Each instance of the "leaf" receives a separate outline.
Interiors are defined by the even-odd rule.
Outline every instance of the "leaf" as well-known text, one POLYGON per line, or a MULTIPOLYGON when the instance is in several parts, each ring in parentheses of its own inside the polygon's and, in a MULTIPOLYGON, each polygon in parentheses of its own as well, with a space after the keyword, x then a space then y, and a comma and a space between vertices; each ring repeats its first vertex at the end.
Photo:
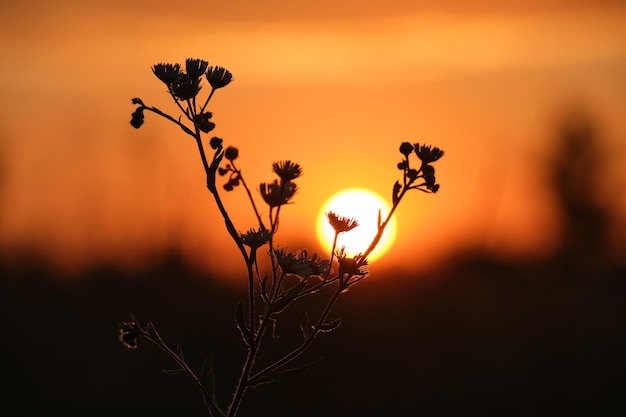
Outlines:
POLYGON ((238 302, 236 309, 236 321, 237 327, 242 335, 243 339, 247 346, 251 346, 251 336, 250 331, 247 326, 245 322, 243 310, 243 306, 241 302, 238 302))
POLYGON ((306 311, 300 322, 300 328, 304 337, 305 340, 308 339, 310 335, 311 327, 309 323, 309 319, 308 314, 306 311))
POLYGON ((398 204, 400 198, 399 197, 399 193, 401 189, 401 185, 400 185, 399 181, 396 181, 393 187, 392 200, 394 206, 398 204))
POLYGON ((330 322, 324 323, 319 326, 319 330, 322 332, 330 332, 336 329, 341 323, 342 319, 338 318, 330 322))
POLYGON ((183 374, 187 372, 186 370, 181 368, 181 369, 163 370, 160 371, 167 375, 178 375, 183 374))
POLYGON ((183 360, 184 362, 184 357, 182 347, 180 343, 181 342, 178 342, 176 348, 177 356, 178 354, 179 358, 183 360))
POLYGON ((243 303, 239 302, 236 308, 236 324, 245 342, 249 347, 251 343, 251 336, 250 331, 245 321, 243 309, 243 303))
POLYGON ((200 376, 201 383, 204 390, 208 397, 209 398, 214 398, 215 384, 214 371, 212 365, 212 356, 210 356, 204 361, 200 376))
POLYGON ((262 376, 256 379, 250 381, 249 386, 253 388, 258 386, 264 384, 270 383, 276 381, 281 378, 293 375, 309 370, 323 360, 323 357, 321 357, 316 360, 312 362, 296 367, 270 373, 270 374, 262 376))
POLYGON ((280 336, 277 334, 276 329, 276 320, 270 317, 270 318, 267 319, 270 321, 271 325, 271 336, 274 341, 276 341, 280 339, 280 336))

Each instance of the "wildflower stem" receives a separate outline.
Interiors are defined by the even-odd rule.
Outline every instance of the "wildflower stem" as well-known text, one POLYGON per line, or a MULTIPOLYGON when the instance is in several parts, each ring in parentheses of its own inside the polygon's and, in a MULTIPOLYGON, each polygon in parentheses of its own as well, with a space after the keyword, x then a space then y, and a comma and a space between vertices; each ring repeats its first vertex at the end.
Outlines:
POLYGON ((262 321, 256 334, 252 333, 252 341, 249 346, 245 364, 238 382, 235 393, 227 412, 226 417, 232 417, 236 416, 239 407, 245 393, 250 384, 250 374, 254 365, 261 341, 264 335, 267 324, 269 321, 269 308, 264 315, 264 319, 262 321))
POLYGON ((211 91, 208 96, 205 102, 201 108, 200 111, 200 113, 203 113, 205 109, 213 95, 216 89, 214 88, 212 88, 211 91))
POLYGON ((150 111, 163 117, 169 120, 180 127, 184 132, 194 137, 196 137, 195 136, 194 132, 178 120, 167 114, 155 107, 151 107, 145 106, 142 109, 150 111))
POLYGON ((397 201, 393 205, 391 209, 383 223, 379 225, 377 233, 370 244, 366 251, 363 253, 361 263, 365 262, 367 256, 375 249, 383 235, 384 231, 397 207, 409 188, 405 185, 402 189, 399 195, 397 201))
POLYGON ((244 187, 253 208, 255 214, 259 223, 260 229, 266 229, 263 223, 257 207, 253 198, 250 190, 245 181, 241 172, 235 165, 234 161, 231 161, 232 168, 237 174, 239 179, 244 187))
POLYGON ((222 417, 226 415, 224 413, 214 400, 207 392, 204 388, 200 380, 183 359, 170 348, 161 338, 157 333, 155 334, 156 338, 152 337, 149 332, 143 331, 142 334, 145 338, 157 346, 166 354, 175 361, 180 368, 183 369, 190 378, 193 384, 200 390, 205 406, 209 412, 209 415, 213 417, 217 416, 222 417))
POLYGON ((321 327, 327 319, 339 296, 346 287, 340 283, 337 288, 337 289, 326 305, 311 333, 300 346, 281 358, 252 376, 249 381, 252 385, 261 378, 267 375, 297 358, 307 350, 321 330, 321 327))
POLYGON ((194 135, 202 161, 207 178, 206 186, 213 195, 219 210, 224 220, 226 228, 240 251, 246 263, 249 264, 249 258, 242 241, 225 208, 216 187, 216 171, 223 157, 223 153, 219 147, 216 151, 212 163, 209 165, 201 139, 200 132, 196 126, 196 131, 194 135))

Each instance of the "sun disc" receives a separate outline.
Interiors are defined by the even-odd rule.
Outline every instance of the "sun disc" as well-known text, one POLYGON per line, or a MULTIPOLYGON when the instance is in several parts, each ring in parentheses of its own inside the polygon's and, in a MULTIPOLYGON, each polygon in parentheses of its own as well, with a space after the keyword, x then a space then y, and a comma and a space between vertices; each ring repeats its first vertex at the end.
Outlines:
MULTIPOLYGON (((339 192, 330 197, 323 205, 318 215, 316 231, 320 242, 326 251, 331 252, 335 232, 327 219, 326 213, 331 211, 341 217, 352 218, 358 220, 359 226, 345 233, 340 233, 337 242, 337 248, 344 246, 348 256, 353 256, 366 251, 378 230, 379 209, 383 222, 390 211, 390 206, 381 196, 370 190, 362 188, 351 188, 339 192)), ((383 236, 377 246, 368 257, 369 261, 375 260, 389 250, 395 238, 397 230, 396 220, 393 216, 384 232, 383 236)))

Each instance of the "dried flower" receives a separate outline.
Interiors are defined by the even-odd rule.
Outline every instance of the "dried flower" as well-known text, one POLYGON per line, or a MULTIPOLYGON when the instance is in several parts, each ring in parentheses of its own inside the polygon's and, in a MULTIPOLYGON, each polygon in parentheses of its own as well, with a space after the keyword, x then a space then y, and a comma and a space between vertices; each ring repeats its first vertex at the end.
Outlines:
POLYGON ((246 233, 240 234, 243 244, 252 248, 256 249, 267 243, 271 239, 272 233, 264 228, 260 228, 257 230, 253 229, 249 229, 246 233))
POLYGON ((211 112, 206 112, 198 114, 194 117, 194 122, 198 129, 205 133, 209 132, 215 128, 215 124, 210 121, 212 114, 211 112))
POLYGON ((358 221, 353 218, 349 218, 336 215, 334 212, 330 211, 326 213, 328 221, 333 228, 336 234, 349 231, 353 229, 359 225, 358 221))
POLYGON ((325 274, 330 265, 328 261, 319 258, 317 253, 315 253, 308 259, 308 251, 304 249, 297 252, 291 252, 287 253, 285 249, 281 248, 275 248, 273 252, 277 261, 284 273, 289 273, 298 275, 305 278, 312 276, 320 276, 325 274))
POLYGON ((210 140, 210 147, 215 150, 222 147, 223 139, 222 139, 218 137, 212 137, 210 140))
POLYGON ((408 158, 409 155, 413 152, 414 148, 412 144, 408 142, 403 142, 400 146, 399 150, 404 156, 408 158))
POLYGON ((271 183, 260 183, 260 190, 263 200, 271 207, 276 207, 282 205, 287 204, 289 201, 295 194, 297 190, 297 185, 291 181, 287 181, 280 184, 276 180, 271 183))
POLYGON ((188 58, 186 61, 186 71, 190 76, 198 78, 202 76, 206 70, 208 66, 208 62, 202 59, 198 59, 188 58))
POLYGON ((225 150, 224 153, 224 157, 229 160, 233 161, 234 160, 238 157, 238 150, 237 148, 232 146, 228 146, 225 150))
POLYGON ((163 82, 167 85, 171 84, 180 74, 180 64, 158 63, 153 66, 152 69, 153 73, 163 82))
POLYGON ((141 107, 139 107, 132 113, 132 117, 130 123, 133 127, 137 129, 141 127, 143 125, 144 121, 144 117, 143 110, 145 110, 141 107))
POLYGON ((210 66, 206 72, 206 76, 207 80, 214 90, 220 88, 227 86, 233 79, 232 75, 226 68, 216 66, 216 67, 210 66))
POLYGON ((197 95, 201 88, 200 83, 200 79, 189 75, 190 74, 180 73, 170 85, 171 93, 176 97, 181 100, 188 100, 193 98, 197 95))
POLYGON ((339 268, 339 275, 347 274, 351 276, 356 275, 365 275, 369 273, 367 266, 368 265, 367 261, 360 256, 358 255, 354 257, 347 257, 343 256, 338 258, 339 268))
POLYGON ((444 151, 436 147, 431 148, 431 145, 421 145, 417 142, 414 146, 415 151, 417 155, 424 164, 426 164, 437 161, 439 159, 444 155, 444 151))
POLYGON ((288 161, 273 162, 273 171, 284 181, 289 181, 297 178, 302 175, 302 169, 299 164, 286 160, 288 161))
POLYGON ((423 166, 423 175, 426 187, 433 192, 435 192, 439 189, 439 185, 435 184, 436 180, 435 173, 435 168, 430 165, 427 164, 423 166))
POLYGON ((119 330, 119 340, 124 347, 131 349, 137 348, 138 340, 141 334, 140 329, 138 325, 134 320, 130 322, 123 322, 118 324, 119 330))

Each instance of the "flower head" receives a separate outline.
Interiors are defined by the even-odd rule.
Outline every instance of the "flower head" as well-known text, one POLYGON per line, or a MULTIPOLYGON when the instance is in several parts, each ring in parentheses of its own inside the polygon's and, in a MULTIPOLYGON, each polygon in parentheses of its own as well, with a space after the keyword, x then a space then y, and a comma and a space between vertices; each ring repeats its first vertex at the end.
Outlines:
POLYGON ((298 275, 306 278, 310 276, 320 276, 325 274, 330 265, 328 261, 319 258, 317 253, 315 253, 308 259, 308 251, 304 249, 297 252, 286 252, 286 250, 281 248, 275 248, 273 252, 279 265, 284 273, 289 273, 298 275))
POLYGON ((407 157, 412 153, 414 149, 413 145, 410 144, 412 143, 407 142, 403 142, 400 146, 399 151, 406 157, 407 157))
POLYGON ((163 82, 167 85, 171 84, 180 74, 180 64, 158 63, 153 66, 152 69, 153 73, 163 82))
POLYGON ((206 76, 207 80, 214 90, 215 89, 222 88, 228 85, 233 79, 232 74, 226 69, 222 67, 214 66, 216 67, 210 66, 206 71, 206 76))
POLYGON ((208 66, 208 62, 202 59, 198 59, 188 58, 186 61, 186 70, 187 74, 193 77, 198 78, 202 76, 206 70, 208 66))
POLYGON ((260 183, 260 190, 263 200, 271 207, 276 207, 282 205, 287 204, 289 201, 295 194, 297 190, 297 185, 290 181, 286 181, 280 184, 276 180, 271 183, 260 183))
POLYGON ((210 140, 210 147, 215 150, 222 147, 223 139, 222 139, 218 137, 212 137, 210 140))
POLYGON ((354 257, 338 256, 339 270, 339 275, 347 274, 352 276, 355 275, 359 275, 363 276, 368 274, 368 264, 367 260, 363 258, 359 255, 354 257))
POLYGON ((427 164, 423 166, 423 175, 424 181, 427 189, 435 193, 439 190, 439 184, 436 184, 435 169, 430 165, 427 164))
POLYGON ((335 231, 336 234, 349 231, 358 226, 359 224, 357 220, 353 218, 348 218, 336 215, 334 212, 330 211, 326 213, 328 221, 335 231))
POLYGON ((302 170, 299 164, 293 162, 289 160, 285 161, 275 162, 273 164, 273 170, 284 182, 289 181, 297 178, 302 175, 302 170))
POLYGON ((211 112, 204 112, 194 116, 194 122, 198 129, 205 133, 209 132, 215 128, 215 124, 210 121, 212 114, 211 112))
POLYGON ((257 230, 253 229, 249 229, 246 233, 240 234, 243 244, 252 248, 256 249, 265 244, 271 239, 272 233, 264 228, 260 228, 257 230))
POLYGON ((132 114, 131 120, 130 123, 133 127, 137 129, 141 127, 143 125, 144 121, 143 107, 138 107, 132 114))
POLYGON ((134 320, 130 322, 123 322, 118 324, 119 330, 119 336, 118 338, 124 347, 131 349, 137 348, 138 340, 141 334, 140 329, 138 325, 134 320))
POLYGON ((437 161, 439 159, 444 155, 444 151, 436 147, 432 147, 432 149, 430 145, 421 145, 417 142, 414 146, 415 151, 417 155, 424 164, 426 164, 437 161))
POLYGON ((224 157, 229 160, 232 161, 238 157, 238 150, 237 148, 232 146, 228 146, 225 150, 224 153, 224 157))
POLYGON ((180 73, 174 80, 170 85, 171 93, 176 97, 181 100, 188 100, 193 98, 197 95, 201 88, 200 83, 200 79, 189 75, 190 74, 180 73))

